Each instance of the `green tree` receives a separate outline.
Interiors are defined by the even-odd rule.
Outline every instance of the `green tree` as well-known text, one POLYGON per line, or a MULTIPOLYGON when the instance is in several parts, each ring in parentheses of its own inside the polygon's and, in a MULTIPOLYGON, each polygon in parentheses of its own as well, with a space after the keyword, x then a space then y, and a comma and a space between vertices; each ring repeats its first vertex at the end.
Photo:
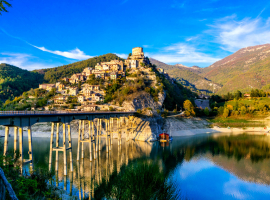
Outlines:
POLYGON ((244 106, 242 106, 241 109, 241 115, 245 115, 247 111, 246 107, 244 106))
POLYGON ((209 116, 209 110, 207 106, 204 110, 204 114, 207 116, 209 116))
POLYGON ((194 116, 195 116, 194 106, 193 105, 190 100, 185 100, 183 106, 185 110, 185 115, 187 116, 191 116, 189 115, 194 116))
POLYGON ((2 12, 7 12, 9 11, 5 8, 7 7, 11 7, 11 4, 9 3, 5 0, 0 0, 0 15, 2 15, 2 12))
POLYGON ((228 108, 224 108, 223 115, 223 117, 227 118, 229 116, 229 112, 230 112, 228 108))

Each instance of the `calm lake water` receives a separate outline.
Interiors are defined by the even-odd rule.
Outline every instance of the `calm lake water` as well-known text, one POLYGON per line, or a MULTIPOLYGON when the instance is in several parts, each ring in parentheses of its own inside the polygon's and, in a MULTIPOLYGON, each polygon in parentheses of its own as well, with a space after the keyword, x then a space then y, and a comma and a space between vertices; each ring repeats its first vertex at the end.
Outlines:
MULTIPOLYGON (((270 199, 270 137, 262 135, 252 135, 242 134, 240 135, 205 135, 190 137, 175 137, 171 143, 158 143, 160 142, 149 143, 134 141, 125 142, 122 138, 122 145, 118 147, 117 139, 113 139, 113 147, 109 154, 106 154, 105 138, 101 141, 102 150, 97 153, 97 158, 90 163, 88 143, 84 145, 84 158, 77 162, 77 139, 73 139, 72 144, 73 165, 74 169, 73 173, 69 173, 69 153, 67 153, 68 167, 68 173, 67 177, 64 176, 63 153, 59 152, 59 170, 55 175, 52 183, 63 189, 69 194, 75 195, 82 199, 94 195, 93 188, 98 186, 103 181, 109 181, 110 174, 115 170, 120 171, 122 165, 127 165, 139 159, 153 161, 159 163, 161 169, 181 192, 181 196, 190 199, 270 199)), ((49 170, 49 160, 50 138, 33 138, 34 169, 49 170)), ((28 158, 28 144, 26 138, 24 140, 24 158, 28 158)), ((13 149, 13 138, 9 137, 9 149, 13 149)), ((53 152, 53 158, 52 169, 54 172, 55 166, 55 152, 53 152)), ((29 171, 29 165, 25 165, 24 170, 29 171)), ((4 140, 1 137, 0 141, 2 145, 4 140)))

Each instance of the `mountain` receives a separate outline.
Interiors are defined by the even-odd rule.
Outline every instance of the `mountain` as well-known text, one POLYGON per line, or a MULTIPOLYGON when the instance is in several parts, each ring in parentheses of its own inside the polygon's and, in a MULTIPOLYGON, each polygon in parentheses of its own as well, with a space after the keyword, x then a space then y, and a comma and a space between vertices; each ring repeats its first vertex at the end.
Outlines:
POLYGON ((194 91, 198 90, 202 91, 211 92, 219 90, 222 86, 211 81, 200 75, 202 70, 202 68, 197 67, 199 66, 188 67, 184 65, 180 64, 173 65, 169 65, 159 61, 152 58, 150 58, 151 63, 156 65, 159 68, 161 68, 165 70, 169 75, 173 77, 180 83, 188 87, 194 91))
POLYGON ((40 85, 38 84, 43 82, 43 76, 36 72, 31 72, 27 70, 24 70, 18 67, 3 63, 1 64, 0 65, 0 100, 5 100, 9 98, 13 98, 20 95, 25 91, 27 91, 31 89, 31 88, 35 88, 39 86, 40 85))
POLYGON ((266 44, 264 45, 260 45, 243 48, 231 55, 215 63, 210 66, 203 69, 201 75, 210 80, 217 83, 222 85, 222 88, 218 92, 219 94, 223 94, 228 92, 232 92, 238 90, 244 91, 249 91, 253 88, 257 88, 260 89, 270 84, 270 72, 269 74, 270 66, 270 44, 266 44))
POLYGON ((70 77, 74 74, 77 73, 81 73, 86 67, 90 67, 94 68, 97 63, 103 62, 107 62, 113 60, 123 60, 123 59, 114 54, 110 53, 103 55, 94 57, 86 60, 80 61, 70 64, 52 68, 38 70, 34 70, 44 75, 44 80, 47 82, 51 83, 55 83, 60 79, 66 77, 70 77))

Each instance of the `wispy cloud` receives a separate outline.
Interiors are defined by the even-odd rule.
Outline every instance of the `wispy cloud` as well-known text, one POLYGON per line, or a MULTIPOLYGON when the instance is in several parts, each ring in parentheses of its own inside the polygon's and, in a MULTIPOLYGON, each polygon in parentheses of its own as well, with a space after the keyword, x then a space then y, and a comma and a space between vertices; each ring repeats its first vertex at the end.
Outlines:
POLYGON ((128 56, 128 54, 114 53, 121 58, 126 59, 128 56))
POLYGON ((29 70, 40 69, 49 68, 57 66, 57 65, 48 64, 38 63, 30 60, 33 59, 33 56, 29 55, 30 54, 14 53, 0 53, 0 63, 4 63, 16 66, 16 67, 20 67, 20 68, 29 70))
POLYGON ((4 29, 0 28, 0 30, 8 36, 13 38, 24 42, 31 46, 32 46, 40 50, 54 54, 62 56, 68 58, 79 60, 87 59, 92 57, 94 56, 87 55, 82 51, 80 49, 76 48, 73 50, 67 51, 63 51, 55 50, 55 51, 47 49, 44 47, 39 47, 30 43, 27 41, 19 37, 15 36, 14 36, 10 34, 6 31, 4 29))
POLYGON ((93 56, 86 55, 84 52, 77 48, 73 49, 75 50, 67 51, 61 51, 57 50, 53 51, 45 48, 46 47, 38 47, 34 45, 31 45, 34 47, 40 50, 54 54, 59 55, 64 57, 78 60, 82 60, 87 59, 93 57, 93 56))
POLYGON ((228 16, 217 21, 212 25, 210 25, 211 29, 206 32, 210 34, 216 38, 215 41, 216 43, 220 44, 222 49, 227 51, 234 52, 241 48, 262 44, 270 43, 270 25, 269 20, 263 20, 262 18, 258 17, 254 19, 250 18, 245 18, 241 20, 238 20, 236 15, 231 15, 233 16, 228 16))
POLYGON ((152 48, 154 46, 152 45, 141 45, 145 48, 152 48))
POLYGON ((196 47, 189 44, 181 43, 177 43, 172 45, 171 45, 164 48, 162 52, 156 53, 151 53, 145 54, 148 56, 152 58, 156 59, 165 63, 202 63, 211 64, 221 59, 198 51, 196 47))

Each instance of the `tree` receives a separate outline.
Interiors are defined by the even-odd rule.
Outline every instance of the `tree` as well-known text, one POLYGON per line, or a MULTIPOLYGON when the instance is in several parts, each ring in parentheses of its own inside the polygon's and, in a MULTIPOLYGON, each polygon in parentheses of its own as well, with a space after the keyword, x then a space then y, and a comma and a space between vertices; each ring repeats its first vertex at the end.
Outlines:
POLYGON ((230 112, 228 108, 224 108, 223 117, 227 118, 229 116, 229 112, 230 112))
POLYGON ((194 106, 193 105, 190 100, 185 100, 183 106, 185 110, 185 115, 187 116, 191 116, 189 115, 194 116, 195 116, 194 106))
POLYGON ((5 0, 0 0, 0 15, 2 15, 2 12, 8 12, 6 8, 7 7, 12 7, 10 6, 12 5, 5 0))
POLYGON ((241 115, 247 114, 246 113, 247 111, 245 106, 242 106, 241 109, 241 115))
POLYGON ((204 114, 207 116, 209 116, 209 110, 207 106, 204 110, 204 114))

